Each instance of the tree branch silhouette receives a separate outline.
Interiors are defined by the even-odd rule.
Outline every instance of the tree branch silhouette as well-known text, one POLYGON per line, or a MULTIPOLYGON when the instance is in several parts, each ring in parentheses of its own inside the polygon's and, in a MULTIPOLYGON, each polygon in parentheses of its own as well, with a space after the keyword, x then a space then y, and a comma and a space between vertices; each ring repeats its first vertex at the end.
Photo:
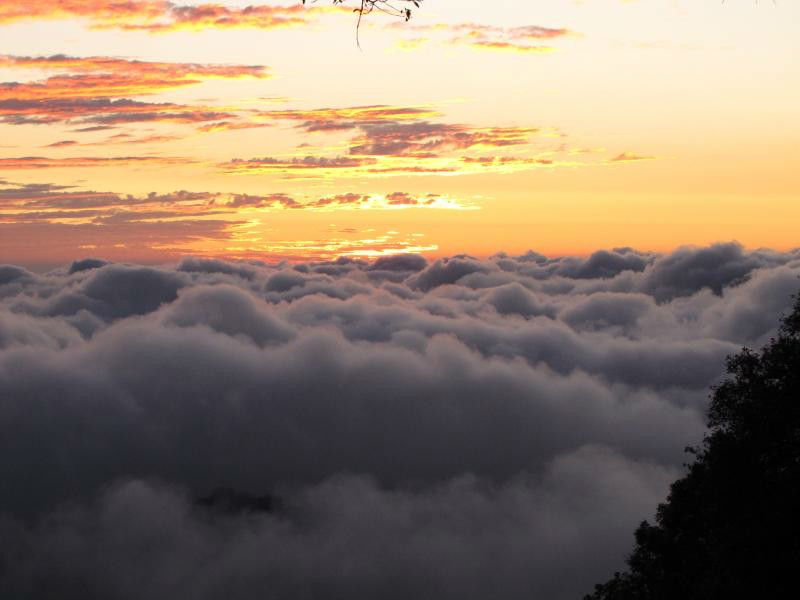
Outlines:
MULTIPOLYGON (((402 18, 406 21, 410 20, 412 16, 412 4, 415 8, 419 8, 423 0, 357 0, 358 6, 352 10, 358 14, 358 18, 356 28, 356 39, 358 47, 360 48, 360 42, 359 37, 360 29, 364 16, 376 11, 382 12, 398 18, 402 18)), ((349 3, 348 0, 333 0, 333 5, 344 5, 349 3)), ((306 5, 306 0, 302 0, 302 4, 306 5)), ((316 0, 311 0, 310 3, 316 3, 316 0)))

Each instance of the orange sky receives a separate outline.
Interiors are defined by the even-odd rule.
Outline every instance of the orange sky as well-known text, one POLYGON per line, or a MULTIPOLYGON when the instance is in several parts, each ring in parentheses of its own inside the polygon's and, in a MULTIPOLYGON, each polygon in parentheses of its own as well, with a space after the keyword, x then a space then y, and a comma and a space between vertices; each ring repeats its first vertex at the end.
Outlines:
POLYGON ((800 61, 800 3, 727 0, 569 0, 535 1, 425 0, 409 22, 372 13, 360 31, 361 50, 356 46, 354 13, 321 2, 304 7, 298 2, 203 2, 48 0, 26 3, 0 1, 0 260, 25 264, 58 264, 87 254, 120 260, 165 261, 187 254, 270 260, 365 256, 412 251, 434 255, 511 253, 582 254, 601 247, 634 246, 647 251, 727 240, 785 250, 800 245, 800 61))

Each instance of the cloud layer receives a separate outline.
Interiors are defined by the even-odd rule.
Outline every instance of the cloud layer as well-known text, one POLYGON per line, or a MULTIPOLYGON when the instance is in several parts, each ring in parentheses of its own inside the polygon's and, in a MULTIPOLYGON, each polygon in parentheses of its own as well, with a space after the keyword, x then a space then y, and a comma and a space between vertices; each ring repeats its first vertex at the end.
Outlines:
MULTIPOLYGON (((323 196, 297 196, 284 193, 254 194, 179 191, 167 194, 125 195, 108 192, 80 191, 74 186, 40 183, 18 184, 0 179, 0 224, 4 228, 0 240, 0 255, 12 260, 52 264, 53 257, 75 255, 90 251, 107 257, 162 262, 190 253, 209 251, 209 243, 226 243, 228 255, 243 257, 280 255, 283 259, 291 255, 306 261, 351 253, 378 255, 390 252, 436 250, 436 245, 422 244, 421 236, 393 231, 378 233, 373 229, 342 228, 336 232, 326 232, 326 238, 297 240, 237 239, 237 233, 248 218, 262 219, 267 212, 288 211, 340 212, 345 211, 460 211, 481 209, 478 205, 458 198, 430 193, 422 195, 396 190, 365 194, 352 192, 323 196)), ((117 159, 63 159, 59 161, 33 157, 22 159, 0 159, 0 171, 6 164, 21 163, 31 169, 78 163, 86 166, 110 165, 174 164, 168 159, 163 161, 156 157, 128 157, 117 159)))
POLYGON ((391 28, 413 33, 417 36, 400 41, 400 46, 407 49, 413 49, 436 40, 437 36, 447 44, 462 45, 479 50, 496 50, 523 53, 544 53, 553 52, 555 48, 543 43, 576 35, 566 28, 553 28, 533 25, 510 27, 502 27, 473 23, 446 24, 441 23, 430 25, 406 25, 401 29, 395 24, 390 25, 391 28), (442 35, 451 37, 441 38, 442 35))
POLYGON ((12 597, 115 598, 324 597, 373 598, 576 598, 621 565, 636 523, 649 516, 684 462, 683 447, 701 439, 708 386, 719 380, 726 355, 767 340, 800 284, 800 253, 745 252, 733 243, 658 255, 617 248, 582 258, 550 258, 534 253, 480 260, 465 256, 430 262, 417 255, 390 256, 370 263, 348 259, 291 265, 193 258, 159 268, 88 259, 41 275, 13 265, 0 266, 0 479, 13 483, 0 498, 0 595, 12 597))
POLYGON ((179 4, 164 0, 40 0, 35 3, 24 4, 3 0, 0 4, 0 25, 22 21, 79 18, 87 20, 92 27, 99 29, 118 29, 126 31, 143 31, 158 33, 189 30, 253 28, 260 29, 274 29, 308 24, 309 18, 300 3, 284 6, 257 4, 238 9, 218 3, 179 4))
MULTIPOLYGON (((272 76, 270 70, 262 65, 189 63, 133 60, 106 56, 21 56, 0 53, 0 69, 21 71, 22 80, 0 82, 0 125, 21 126, 49 125, 71 127, 58 138, 37 147, 34 154, 2 158, 0 165, 2 171, 111 167, 127 164, 154 167, 176 164, 211 167, 220 173, 243 175, 276 175, 284 179, 378 178, 389 176, 501 173, 533 169, 616 164, 653 158, 625 152, 605 161, 578 159, 580 153, 563 141, 564 133, 532 126, 484 126, 438 121, 443 116, 432 106, 369 105, 304 109, 266 110, 248 102, 219 104, 212 99, 194 103, 166 101, 157 96, 200 85, 210 80, 265 80, 272 76), (163 151, 135 156, 87 155, 85 151, 68 156, 39 156, 40 148, 59 153, 84 147, 110 147, 116 155, 120 145, 136 144, 160 148, 186 136, 287 125, 304 134, 303 151, 253 157, 234 156, 222 161, 172 155, 163 151), (345 135, 350 138, 330 146, 333 139, 345 135), (141 127, 161 127, 142 132, 141 127)), ((513 36, 558 36, 563 31, 536 27, 515 28, 513 36)), ((490 42, 478 35, 476 43, 503 49, 505 42, 490 42)), ((198 6, 196 11, 212 18, 218 11, 198 6)), ((259 13, 259 6, 242 9, 243 14, 259 13)), ((113 8, 128 11, 128 3, 113 8)), ((182 14, 195 13, 168 6, 182 14)))

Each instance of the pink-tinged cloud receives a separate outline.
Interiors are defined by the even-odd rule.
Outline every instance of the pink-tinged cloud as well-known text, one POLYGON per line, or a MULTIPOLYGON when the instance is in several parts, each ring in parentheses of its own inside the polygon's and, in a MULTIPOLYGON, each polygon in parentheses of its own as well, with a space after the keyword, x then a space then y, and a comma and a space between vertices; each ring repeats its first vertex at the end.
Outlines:
POLYGON ((161 261, 188 253, 199 253, 207 242, 230 240, 240 222, 220 219, 192 218, 174 218, 158 220, 125 220, 109 221, 99 218, 88 222, 74 223, 29 221, 2 224, 3 234, 0 238, 0 254, 10 257, 24 257, 27 262, 52 262, 54 257, 75 256, 90 254, 99 255, 111 260, 154 260, 161 261))
POLYGON ((273 124, 246 120, 246 116, 241 120, 230 120, 214 121, 197 127, 197 130, 206 133, 211 133, 223 131, 231 131, 269 127, 273 124))
POLYGON ((87 125, 76 131, 93 131, 121 124, 159 121, 187 124, 230 123, 229 128, 237 126, 241 118, 229 110, 219 110, 213 107, 181 104, 143 102, 130 97, 144 96, 195 85, 209 79, 263 79, 270 76, 265 67, 254 65, 213 65, 209 64, 153 62, 102 57, 83 58, 60 55, 41 57, 25 57, 2 55, 0 59, 0 67, 54 71, 58 73, 41 81, 0 83, 0 122, 19 125, 69 122, 87 125))
POLYGON ((618 162, 632 162, 649 160, 653 160, 656 158, 653 156, 647 156, 634 154, 632 153, 624 152, 610 159, 609 162, 615 163, 618 162))
POLYGON ((80 144, 75 140, 62 140, 47 145, 44 147, 51 148, 61 148, 74 146, 80 144))
MULTIPOLYGON (((471 171, 470 162, 461 160, 460 153, 503 149, 525 152, 540 129, 533 127, 480 127, 462 124, 441 123, 428 120, 432 116, 437 116, 435 109, 428 107, 375 105, 305 110, 284 110, 260 112, 258 118, 276 121, 284 120, 296 123, 296 127, 307 133, 353 132, 347 143, 349 157, 327 158, 309 156, 287 160, 274 158, 247 160, 238 159, 221 165, 229 173, 252 173, 281 171, 288 177, 294 178, 302 176, 324 177, 346 177, 414 174, 451 174, 471 171)), ((487 161, 481 166, 507 171, 513 163, 517 169, 545 164, 538 157, 522 156, 496 162, 487 161)))
POLYGON ((516 165, 531 165, 550 166, 560 164, 565 164, 550 158, 518 157, 506 156, 502 157, 494 156, 485 156, 471 157, 465 156, 460 159, 467 164, 476 164, 487 167, 509 166, 516 165))
POLYGON ((376 163, 375 159, 348 157, 327 157, 305 156, 306 157, 281 158, 267 157, 248 159, 237 159, 218 165, 225 171, 231 173, 247 173, 301 171, 321 171, 357 168, 376 163))
POLYGON ((52 184, 16 184, 0 181, 0 222, 3 233, 0 237, 0 254, 7 256, 28 256, 32 262, 50 257, 91 252, 109 257, 166 258, 183 248, 231 238, 236 227, 241 224, 233 212, 214 203, 218 195, 213 193, 181 191, 167 194, 150 194, 137 197, 109 192, 77 191, 67 186, 52 184))
POLYGON ((394 192, 387 194, 366 194, 349 192, 326 196, 311 200, 299 201, 287 194, 279 193, 260 196, 261 195, 234 194, 225 204, 215 203, 216 206, 223 206, 228 209, 280 209, 303 210, 383 210, 409 208, 427 208, 464 210, 477 208, 454 199, 434 194, 416 196, 406 192, 394 192))
POLYGON ((0 158, 0 170, 34 170, 60 168, 83 168, 124 166, 129 165, 166 165, 189 164, 195 161, 191 159, 174 157, 136 156, 112 157, 76 157, 60 158, 30 156, 26 157, 20 157, 0 158))
POLYGON ((151 32, 164 32, 192 30, 253 28, 254 29, 274 29, 306 25, 310 22, 310 18, 300 5, 283 6, 261 5, 253 5, 242 8, 234 8, 219 4, 173 6, 156 20, 141 22, 104 23, 101 27, 129 30, 141 30, 151 32))
POLYGON ((544 53, 553 52, 555 48, 538 44, 530 43, 544 40, 553 40, 570 35, 570 31, 564 28, 552 28, 537 26, 524 26, 505 28, 474 24, 465 24, 453 27, 456 36, 449 41, 453 44, 465 44, 477 49, 509 51, 523 53, 544 53))
POLYGON ((434 123, 422 121, 413 123, 391 123, 361 126, 362 134, 351 142, 350 153, 354 155, 383 156, 400 156, 420 158, 433 158, 444 152, 482 147, 502 147, 523 145, 528 143, 531 136, 538 132, 537 128, 510 127, 474 128, 463 125, 434 123))
POLYGON ((94 28, 154 32, 191 31, 195 30, 251 28, 260 29, 272 29, 306 25, 311 22, 312 16, 299 3, 286 6, 259 4, 238 8, 219 3, 179 4, 163 0, 37 0, 33 2, 23 2, 0 0, 0 24, 29 20, 84 19, 94 28))
POLYGON ((46 124, 65 122, 83 126, 73 130, 77 132, 92 132, 113 129, 114 125, 141 122, 155 122, 159 121, 188 124, 202 124, 228 118, 235 118, 235 114, 215 110, 210 107, 185 105, 170 103, 152 103, 126 99, 99 99, 78 98, 74 99, 40 100, 26 100, 14 99, 0 100, 0 122, 13 125, 46 124))
POLYGON ((274 193, 276 194, 263 195, 235 194, 225 205, 227 208, 234 209, 275 208, 288 208, 295 209, 305 207, 300 203, 290 196, 282 193, 274 193))
POLYGON ((542 54, 554 52, 556 49, 550 46, 530 45, 526 45, 509 42, 493 40, 476 40, 469 42, 469 45, 476 49, 490 50, 505 51, 521 53, 529 53, 542 54))
MULTIPOLYGON (((464 45, 481 50, 499 50, 523 53, 547 53, 556 50, 552 46, 541 45, 541 41, 550 41, 574 35, 571 31, 565 28, 552 28, 533 25, 512 27, 502 27, 471 23, 442 24, 415 26, 410 28, 414 33, 425 32, 432 34, 443 34, 451 36, 443 40, 446 44, 455 45, 464 45)), ((427 42, 434 41, 431 37, 422 38, 417 37, 400 44, 406 49, 418 47, 427 42)))
POLYGON ((7 257, 24 257, 30 262, 51 260, 53 256, 92 254, 113 258, 128 259, 132 257, 165 260, 177 254, 223 251, 229 256, 280 255, 285 258, 294 256, 319 257, 344 254, 376 255, 402 248, 420 251, 433 248, 421 245, 414 235, 402 241, 393 234, 370 233, 368 238, 358 239, 358 230, 342 231, 345 237, 330 236, 326 242, 310 240, 275 240, 248 229, 244 238, 239 233, 256 211, 313 211, 466 210, 478 208, 455 199, 434 194, 416 195, 401 191, 368 194, 347 192, 329 196, 297 198, 285 193, 250 194, 188 191, 134 196, 108 192, 81 191, 69 186, 53 184, 16 184, 0 180, 0 252, 7 257))
POLYGON ((254 194, 180 191, 167 194, 150 194, 138 197, 107 192, 73 191, 71 187, 51 184, 11 184, 0 181, 0 210, 4 211, 3 220, 10 222, 53 219, 64 220, 85 219, 88 215, 110 219, 115 215, 136 213, 138 219, 175 216, 205 216, 223 214, 235 215, 242 210, 265 209, 276 210, 289 209, 293 210, 346 209, 354 208, 369 209, 409 208, 413 207, 454 209, 473 208, 463 202, 437 194, 417 195, 401 191, 386 194, 376 193, 367 194, 350 192, 315 198, 298 199, 286 193, 254 194))
MULTIPOLYGON (((226 172, 234 174, 281 173, 288 178, 348 178, 364 176, 372 177, 408 174, 428 175, 484 172, 488 169, 503 172, 547 166, 577 166, 578 163, 554 159, 540 154, 531 156, 529 147, 540 130, 533 127, 477 127, 460 124, 438 123, 410 118, 398 121, 391 118, 395 111, 382 106, 380 111, 361 112, 355 109, 323 109, 315 111, 280 111, 281 118, 297 121, 304 130, 321 131, 355 131, 354 135, 347 141, 348 155, 335 157, 315 156, 285 158, 267 157, 246 160, 239 158, 217 165, 226 172), (516 156, 473 157, 467 153, 493 151, 515 152, 516 156), (364 120, 353 120, 354 113, 364 120)), ((403 108, 403 115, 414 115, 403 108)))
POLYGON ((275 120, 285 120, 298 122, 300 128, 308 132, 317 132, 334 131, 355 129, 360 126, 372 124, 412 121, 438 116, 439 112, 429 107, 376 105, 333 108, 321 108, 309 110, 288 110, 268 111, 260 113, 262 117, 275 120))
POLYGON ((0 84, 0 100, 49 100, 85 98, 90 99, 132 97, 154 94, 200 83, 205 80, 216 79, 266 78, 270 76, 265 66, 251 65, 215 65, 192 63, 153 62, 103 57, 89 57, 83 58, 60 55, 41 57, 30 57, 1 55, 0 68, 32 69, 61 72, 44 80, 27 83, 8 82, 0 84))

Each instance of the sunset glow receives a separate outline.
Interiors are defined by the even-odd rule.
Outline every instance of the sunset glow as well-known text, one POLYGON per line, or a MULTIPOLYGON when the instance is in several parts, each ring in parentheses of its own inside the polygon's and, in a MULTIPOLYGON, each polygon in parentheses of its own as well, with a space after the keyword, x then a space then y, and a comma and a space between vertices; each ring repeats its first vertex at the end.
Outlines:
POLYGON ((800 40, 800 5, 794 2, 613 0, 539 2, 428 0, 407 23, 375 12, 362 24, 357 46, 353 13, 326 3, 168 2, 0 2, 0 252, 7 263, 52 265, 90 254, 120 260, 163 262, 190 255, 273 260, 376 256, 411 251, 430 255, 518 253, 531 249, 548 254, 585 254, 595 249, 628 246, 657 251, 724 241, 785 250, 797 246, 800 217, 800 40))
POLYGON ((792 597, 800 544, 800 0, 0 0, 0 482, 0 600, 676 600, 792 597))

